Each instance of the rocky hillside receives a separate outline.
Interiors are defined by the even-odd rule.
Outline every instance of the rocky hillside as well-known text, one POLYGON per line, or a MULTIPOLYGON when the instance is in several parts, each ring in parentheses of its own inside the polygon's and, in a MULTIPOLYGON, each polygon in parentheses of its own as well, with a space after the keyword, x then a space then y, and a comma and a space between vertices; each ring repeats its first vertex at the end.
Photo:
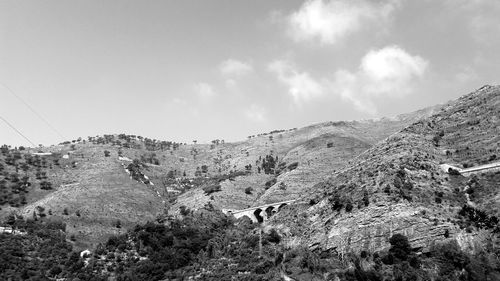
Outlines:
POLYGON ((69 233, 78 247, 89 247, 111 235, 121 233, 138 222, 152 220, 167 213, 178 214, 182 208, 196 210, 208 204, 220 209, 241 209, 251 206, 298 198, 302 194, 347 165, 351 159, 365 151, 381 140, 435 111, 436 107, 396 117, 376 120, 322 123, 298 129, 278 130, 249 137, 244 141, 229 144, 221 140, 214 140, 209 144, 185 144, 168 141, 161 141, 134 135, 109 135, 81 138, 49 147, 35 148, 3 148, 0 161, 2 191, 0 216, 5 217, 13 212, 26 217, 40 219, 60 219, 67 224, 69 233))
POLYGON ((4 278, 25 279, 31 276, 88 280, 118 280, 130 278, 149 280, 177 280, 182 277, 197 280, 228 280, 240 275, 244 280, 403 280, 497 280, 500 276, 499 248, 500 178, 499 143, 500 87, 487 86, 447 104, 389 119, 322 123, 298 129, 280 130, 249 137, 245 142, 229 143, 216 139, 210 144, 184 144, 123 134, 91 137, 42 148, 0 147, 0 217, 3 221, 0 235, 4 278), (253 223, 247 216, 237 220, 222 213, 219 209, 239 209, 289 199, 298 199, 295 204, 284 207, 263 224, 253 223), (490 170, 477 170, 485 165, 496 166, 490 170))
MULTIPOLYGON (((346 165, 349 160, 363 152, 379 141, 400 130, 424 116, 428 116, 439 107, 434 107, 391 119, 387 118, 376 120, 341 122, 328 122, 292 130, 272 132, 249 138, 247 141, 221 146, 219 152, 225 166, 240 171, 246 171, 245 166, 251 165, 247 175, 221 183, 221 191, 209 195, 198 189, 192 190, 178 197, 174 210, 183 205, 191 209, 197 209, 209 202, 219 208, 237 209, 298 198, 305 191, 309 189, 317 183, 327 178, 335 171, 346 165)), ((206 164, 212 166, 214 162, 206 164)))
POLYGON ((463 250, 477 252, 490 243, 498 243, 498 216, 500 209, 500 173, 496 171, 479 173, 468 177, 455 173, 449 173, 441 168, 440 164, 451 164, 466 167, 495 162, 500 152, 500 87, 486 86, 446 105, 430 117, 421 119, 357 156, 345 167, 336 171, 330 178, 317 184, 303 197, 304 203, 282 211, 272 218, 271 225, 278 228, 287 238, 288 244, 307 244, 312 248, 335 252, 341 255, 345 253, 365 251, 372 253, 389 247, 389 238, 397 233, 407 236, 412 247, 417 251, 426 252, 435 242, 456 240, 463 250))

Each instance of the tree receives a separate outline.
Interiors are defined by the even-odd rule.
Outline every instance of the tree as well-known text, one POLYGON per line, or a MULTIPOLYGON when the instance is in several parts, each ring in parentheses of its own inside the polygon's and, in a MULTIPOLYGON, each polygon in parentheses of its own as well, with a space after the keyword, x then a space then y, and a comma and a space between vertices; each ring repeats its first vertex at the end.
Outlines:
POLYGON ((369 206, 370 201, 369 200, 369 196, 367 191, 365 189, 363 197, 363 202, 365 206, 369 206))
POLYGON ((351 202, 350 201, 346 203, 345 210, 347 212, 351 212, 353 208, 353 206, 351 202))
POLYGON ((389 241, 391 245, 389 252, 393 254, 394 257, 400 260, 407 260, 408 256, 412 253, 412 249, 409 242, 407 237, 401 234, 394 234, 390 239, 389 241))
POLYGON ((21 165, 21 169, 25 172, 25 174, 27 173, 29 169, 29 165, 25 162, 24 161, 21 165))
POLYGON ((40 184, 40 188, 44 190, 51 190, 52 188, 52 183, 47 181, 42 181, 40 184))
POLYGON ((206 165, 202 165, 201 168, 202 173, 206 174, 208 171, 208 166, 206 165))
POLYGON ((212 193, 221 191, 221 185, 219 184, 212 184, 214 185, 210 185, 203 188, 203 191, 208 195, 212 194, 212 193))
POLYGON ((110 156, 110 152, 107 150, 105 150, 104 153, 105 157, 109 157, 110 156))

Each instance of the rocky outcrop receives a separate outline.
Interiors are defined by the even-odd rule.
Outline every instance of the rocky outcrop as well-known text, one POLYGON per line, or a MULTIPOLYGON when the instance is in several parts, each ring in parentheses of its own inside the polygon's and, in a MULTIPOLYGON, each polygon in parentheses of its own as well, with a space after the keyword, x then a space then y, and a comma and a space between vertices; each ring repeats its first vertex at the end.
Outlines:
MULTIPOLYGON (((271 224, 282 232, 287 240, 297 244, 305 244, 324 251, 335 251, 339 254, 364 251, 374 252, 389 248, 389 239, 393 234, 400 233, 408 237, 412 247, 420 251, 427 251, 433 244, 448 239, 455 239, 463 250, 474 251, 486 235, 479 235, 490 230, 466 220, 471 219, 458 214, 462 206, 467 203, 465 189, 466 180, 460 175, 450 175, 441 170, 440 164, 449 162, 454 156, 443 152, 441 144, 448 137, 441 132, 447 130, 459 145, 468 146, 471 151, 482 144, 490 150, 495 134, 500 127, 500 120, 489 118, 499 110, 489 104, 498 104, 500 100, 500 87, 486 87, 449 104, 436 114, 415 123, 371 148, 354 159, 351 164, 333 174, 329 179, 314 186, 301 200, 308 203, 280 213, 271 219, 271 224)), ((483 196, 495 194, 491 191, 478 193, 475 200, 481 202, 483 196)), ((487 178, 490 186, 496 185, 490 181, 499 180, 490 174, 487 178)), ((492 215, 499 210, 488 210, 492 215)), ((489 199, 488 206, 493 206, 489 199)), ((447 142, 447 149, 451 145, 447 142)), ((478 157, 473 153, 476 161, 478 157)), ((498 201, 496 207, 500 206, 498 201)))

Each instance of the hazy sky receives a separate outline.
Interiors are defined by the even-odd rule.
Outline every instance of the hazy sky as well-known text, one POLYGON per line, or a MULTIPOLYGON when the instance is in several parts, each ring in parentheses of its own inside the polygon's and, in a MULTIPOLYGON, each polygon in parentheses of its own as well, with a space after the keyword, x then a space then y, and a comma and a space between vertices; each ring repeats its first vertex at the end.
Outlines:
MULTIPOLYGON (((498 84, 500 69, 500 0, 369 0, 253 1, 223 0, 141 1, 0 0, 0 115, 37 144, 55 144, 64 140, 7 90, 5 85, 28 103, 68 140, 91 135, 122 132, 166 140, 203 142, 218 138, 242 141, 246 136, 271 130, 299 127, 322 121, 364 119, 396 115, 457 98, 485 84, 498 84)), ((23 146, 28 143, 4 123, 0 121, 0 142, 23 146)))

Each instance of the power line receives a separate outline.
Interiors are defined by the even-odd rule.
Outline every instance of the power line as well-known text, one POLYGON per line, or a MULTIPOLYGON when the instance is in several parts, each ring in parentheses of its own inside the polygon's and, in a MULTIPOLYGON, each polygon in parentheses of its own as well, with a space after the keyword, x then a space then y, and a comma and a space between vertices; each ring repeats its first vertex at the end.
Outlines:
POLYGON ((23 99, 19 96, 14 93, 11 89, 4 84, 0 82, 0 86, 1 85, 6 89, 15 97, 20 101, 33 113, 40 119, 50 128, 58 135, 64 140, 67 139, 44 118, 32 107, 23 99))
POLYGON ((17 129, 5 119, 1 116, 0 117, 1 121, 2 120, 10 127, 14 130, 26 140, 34 146, 32 147, 36 147, 36 145, 28 138, 17 129))

